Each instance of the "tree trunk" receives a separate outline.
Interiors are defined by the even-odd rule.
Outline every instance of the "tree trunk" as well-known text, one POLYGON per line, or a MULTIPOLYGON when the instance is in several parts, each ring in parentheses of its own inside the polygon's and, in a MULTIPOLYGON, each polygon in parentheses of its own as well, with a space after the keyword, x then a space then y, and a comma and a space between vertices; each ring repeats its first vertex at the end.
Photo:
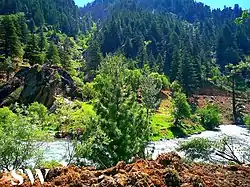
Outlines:
POLYGON ((237 117, 236 106, 236 102, 235 87, 235 76, 232 76, 232 102, 233 116, 233 123, 237 124, 237 117))

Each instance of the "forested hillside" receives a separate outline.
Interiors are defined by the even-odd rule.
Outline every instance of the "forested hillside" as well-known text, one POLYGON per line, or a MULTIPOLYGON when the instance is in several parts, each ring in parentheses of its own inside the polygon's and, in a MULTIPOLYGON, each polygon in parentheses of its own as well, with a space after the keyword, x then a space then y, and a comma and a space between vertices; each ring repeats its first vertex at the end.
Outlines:
POLYGON ((103 19, 107 20, 103 25, 102 32, 98 33, 101 39, 101 49, 103 54, 112 53, 118 50, 122 50, 128 58, 139 59, 139 65, 142 66, 142 61, 149 64, 152 68, 158 68, 158 70, 168 75, 172 81, 178 79, 187 91, 193 91, 192 87, 197 88, 197 85, 202 85, 203 81, 211 78, 216 71, 217 65, 223 72, 225 65, 230 63, 236 64, 245 59, 245 55, 249 55, 250 48, 249 31, 249 24, 238 26, 234 23, 235 18, 242 14, 242 9, 237 5, 233 8, 226 8, 222 10, 212 10, 207 6, 190 0, 184 1, 161 1, 157 0, 149 3, 148 1, 109 1, 97 1, 81 10, 84 12, 88 12, 96 19, 103 19), (106 17, 99 12, 106 11, 106 17), (105 6, 97 9, 100 5, 105 6))

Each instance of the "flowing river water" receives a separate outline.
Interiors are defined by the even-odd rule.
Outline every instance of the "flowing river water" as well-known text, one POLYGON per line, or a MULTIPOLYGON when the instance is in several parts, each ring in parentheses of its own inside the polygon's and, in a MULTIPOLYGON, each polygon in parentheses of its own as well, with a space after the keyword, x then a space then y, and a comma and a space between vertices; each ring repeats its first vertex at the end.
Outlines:
MULTIPOLYGON (((205 131, 200 134, 193 135, 189 137, 185 138, 179 138, 154 142, 149 142, 147 150, 154 150, 153 153, 152 158, 155 159, 159 154, 168 152, 175 151, 182 142, 187 141, 193 138, 201 138, 199 137, 207 138, 210 140, 218 140, 224 137, 225 136, 229 136, 234 138, 239 142, 250 147, 250 133, 248 129, 242 126, 230 125, 222 125, 215 131, 205 131)), ((44 150, 44 154, 45 160, 50 161, 54 160, 64 165, 67 163, 66 159, 67 161, 68 150, 72 150, 72 144, 70 141, 66 140, 54 140, 56 141, 46 143, 43 148, 44 150)), ((183 153, 178 153, 182 156, 183 156, 183 153)))

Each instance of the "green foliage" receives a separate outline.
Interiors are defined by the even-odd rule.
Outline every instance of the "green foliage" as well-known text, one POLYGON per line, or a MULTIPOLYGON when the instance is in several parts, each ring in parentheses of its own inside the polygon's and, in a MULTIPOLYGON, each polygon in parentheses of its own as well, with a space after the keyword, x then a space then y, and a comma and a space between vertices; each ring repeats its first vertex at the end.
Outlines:
POLYGON ((250 115, 247 115, 244 119, 244 123, 246 124, 249 129, 250 129, 250 115))
POLYGON ((28 41, 27 45, 25 49, 25 53, 24 58, 29 60, 29 64, 34 65, 34 64, 38 64, 42 65, 44 62, 45 54, 41 53, 40 50, 39 46, 38 45, 38 38, 35 34, 31 34, 28 41))
POLYGON ((175 118, 175 125, 180 125, 181 120, 185 119, 186 118, 190 118, 191 114, 191 108, 188 102, 187 103, 187 98, 185 94, 184 93, 176 92, 175 91, 173 98, 174 109, 173 114, 175 118))
POLYGON ((46 55, 46 57, 47 61, 51 64, 55 65, 59 65, 60 64, 60 60, 59 53, 57 46, 52 42, 51 41, 46 55))
POLYGON ((161 85, 161 86, 159 85, 158 87, 162 87, 162 89, 166 90, 164 89, 169 89, 170 85, 169 79, 164 75, 163 74, 155 73, 151 73, 150 76, 151 77, 155 79, 157 80, 155 81, 158 81, 161 85))
POLYGON ((93 71, 97 70, 99 65, 100 65, 102 58, 102 56, 100 50, 99 43, 95 40, 92 41, 91 40, 89 46, 87 50, 86 68, 89 71, 93 71))
POLYGON ((82 98, 84 98, 84 100, 89 101, 94 99, 95 97, 96 99, 96 92, 94 88, 94 83, 88 83, 84 84, 84 85, 82 89, 82 98))
POLYGON ((3 63, 0 64, 0 68, 1 70, 6 72, 7 76, 7 81, 9 80, 10 74, 10 73, 14 72, 14 71, 16 67, 16 66, 12 59, 10 58, 12 57, 10 57, 6 58, 3 62, 3 63))
POLYGON ((198 113, 200 116, 201 123, 206 129, 211 130, 212 130, 220 125, 220 112, 218 107, 214 105, 208 105, 198 110, 198 113))
POLYGON ((159 95, 160 91, 162 88, 162 80, 157 77, 152 76, 146 73, 142 76, 140 86, 141 92, 142 102, 147 110, 148 116, 149 114, 149 112, 155 110, 156 108, 159 104, 159 95))
POLYGON ((39 168, 54 169, 58 167, 61 167, 62 165, 56 161, 55 160, 49 161, 43 161, 45 160, 41 161, 38 163, 37 164, 38 169, 39 168))
POLYGON ((178 92, 182 92, 183 90, 181 86, 178 82, 179 81, 174 81, 173 83, 172 81, 171 87, 170 85, 171 90, 173 93, 178 92))
POLYGON ((249 12, 250 11, 247 10, 243 11, 241 17, 239 17, 235 19, 235 23, 240 25, 241 24, 245 23, 247 20, 248 18, 249 20, 250 15, 249 17, 249 12))
POLYGON ((32 124, 32 121, 21 113, 24 111, 20 109, 22 108, 17 108, 17 113, 13 113, 12 111, 5 107, 0 109, 0 170, 6 169, 9 170, 13 169, 17 169, 21 167, 24 167, 31 158, 34 159, 39 155, 39 146, 38 142, 35 146, 35 141, 40 141, 46 138, 45 134, 41 132, 41 130, 36 124, 32 124))
POLYGON ((48 122, 49 118, 47 109, 44 105, 37 103, 39 102, 35 102, 33 103, 29 106, 27 110, 29 114, 27 115, 31 118, 31 122, 34 124, 35 124, 43 129, 47 126, 48 126, 48 122))
POLYGON ((192 161, 196 159, 201 159, 205 161, 208 161, 210 158, 210 156, 213 151, 213 142, 205 138, 196 138, 189 141, 182 143, 179 148, 179 151, 184 151, 185 153, 185 157, 192 160, 192 161))
POLYGON ((95 82, 94 86, 97 93, 97 100, 94 108, 98 118, 88 124, 81 140, 81 144, 77 144, 77 155, 81 158, 86 158, 94 162, 100 167, 108 167, 116 164, 119 160, 130 161, 131 158, 136 155, 143 156, 145 147, 150 135, 150 129, 146 117, 146 112, 145 108, 138 104, 136 94, 129 83, 128 78, 130 74, 126 66, 126 59, 120 56, 113 56, 115 57, 108 56, 101 64, 99 72, 101 73, 95 78, 94 82, 95 82))
POLYGON ((250 148, 250 147, 246 145, 242 142, 238 140, 233 137, 226 136, 216 141, 211 141, 207 139, 203 138, 198 138, 182 143, 179 148, 180 151, 184 151, 185 155, 187 158, 192 160, 196 159, 200 159, 203 161, 207 161, 215 163, 233 163, 243 165, 241 164, 248 163, 250 158, 249 152, 250 148), (220 157, 220 159, 217 158, 220 157))
POLYGON ((54 113, 50 115, 50 122, 54 130, 58 130, 66 132, 70 132, 74 135, 77 135, 78 131, 85 131, 86 127, 86 125, 90 123, 90 121, 96 117, 96 114, 94 110, 93 111, 93 106, 89 104, 75 100, 74 102, 68 100, 61 97, 58 97, 55 103, 57 107, 55 112, 54 113))

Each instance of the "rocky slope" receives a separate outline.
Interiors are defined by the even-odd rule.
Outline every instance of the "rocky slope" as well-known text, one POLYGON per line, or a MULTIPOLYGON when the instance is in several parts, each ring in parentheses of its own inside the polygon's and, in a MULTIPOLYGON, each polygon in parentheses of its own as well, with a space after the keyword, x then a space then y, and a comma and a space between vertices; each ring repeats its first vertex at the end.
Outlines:
POLYGON ((36 101, 43 104, 48 107, 52 106, 54 100, 57 94, 64 95, 69 97, 73 96, 76 89, 73 80, 68 73, 61 68, 56 66, 52 66, 44 65, 42 66, 36 65, 24 68, 17 72, 14 77, 4 84, 5 85, 0 86, 0 106, 8 105, 15 102, 19 102, 26 105, 32 103, 36 101))
MULTIPOLYGON (((215 165, 183 163, 179 156, 174 153, 160 155, 155 161, 149 160, 139 160, 132 164, 126 164, 123 162, 119 162, 115 167, 99 171, 92 168, 85 168, 69 167, 53 169, 49 173, 47 177, 47 181, 43 186, 37 180, 34 186, 54 187, 57 186, 84 187, 90 186, 95 187, 126 187, 124 186, 133 187, 206 187, 246 187, 250 186, 250 166, 241 166, 235 165, 229 166, 215 165)), ((4 177, 0 181, 6 181, 0 186, 9 186, 4 177)), ((30 182, 25 182, 22 186, 27 187, 31 186, 30 182)))

